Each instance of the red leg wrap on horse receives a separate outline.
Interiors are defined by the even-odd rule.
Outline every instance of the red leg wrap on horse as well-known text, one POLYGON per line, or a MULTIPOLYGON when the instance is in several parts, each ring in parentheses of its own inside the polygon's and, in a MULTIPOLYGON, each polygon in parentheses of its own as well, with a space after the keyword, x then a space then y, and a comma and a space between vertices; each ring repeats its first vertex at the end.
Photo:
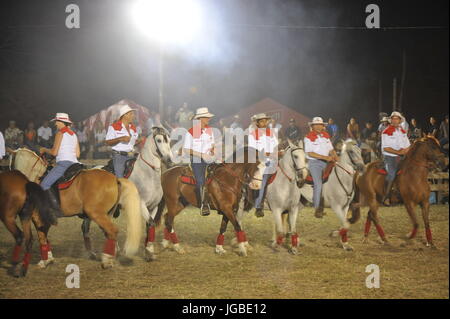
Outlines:
POLYGON ((23 261, 23 266, 26 268, 28 268, 28 266, 30 262, 31 258, 31 254, 29 253, 25 253, 23 261))
POLYGON ((343 228, 339 231, 339 233, 341 237, 342 242, 346 243, 348 240, 348 238, 347 234, 348 230, 343 228))
POLYGON ((298 236, 299 238, 298 234, 293 234, 291 237, 291 241, 292 247, 298 247, 298 236))
POLYGON ((427 242, 430 243, 432 242, 432 233, 430 228, 426 229, 426 234, 427 242))
POLYGON ((366 238, 369 234, 371 226, 371 221, 368 217, 365 224, 364 236, 365 234, 366 238))
POLYGON ((237 238, 238 242, 239 243, 245 242, 247 241, 246 239, 246 235, 244 231, 239 231, 237 232, 236 233, 237 238))
POLYGON ((147 242, 155 242, 155 227, 153 226, 148 229, 148 235, 147 242))
POLYGON ((170 233, 170 240, 171 240, 173 244, 175 244, 179 243, 179 241, 175 232, 171 232, 173 233, 170 233))
POLYGON ((216 241, 216 245, 223 245, 224 243, 224 238, 225 240, 224 234, 219 234, 216 241))
POLYGON ((418 230, 415 226, 411 232, 410 236, 408 237, 411 239, 415 237, 417 233, 417 229, 418 230))
POLYGON ((14 263, 18 263, 19 261, 21 251, 22 247, 18 245, 17 244, 14 248, 12 258, 12 262, 14 263))
POLYGON ((107 239, 105 243, 104 249, 104 253, 110 255, 115 256, 116 241, 111 239, 107 239))
POLYGON ((284 240, 284 236, 280 235, 278 237, 277 235, 276 241, 278 245, 281 245, 282 244, 284 240))
POLYGON ((41 258, 43 260, 48 260, 49 245, 47 244, 43 245, 40 246, 41 258))
POLYGON ((170 240, 170 233, 167 228, 164 228, 164 239, 166 240, 170 240))
POLYGON ((385 238, 385 234, 383 229, 381 225, 376 225, 376 228, 378 233, 381 238, 385 238))

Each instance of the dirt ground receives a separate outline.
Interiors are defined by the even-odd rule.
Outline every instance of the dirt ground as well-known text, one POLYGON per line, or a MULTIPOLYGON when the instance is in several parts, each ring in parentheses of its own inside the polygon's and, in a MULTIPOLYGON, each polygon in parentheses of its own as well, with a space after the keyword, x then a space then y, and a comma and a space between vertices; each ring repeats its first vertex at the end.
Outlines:
MULTIPOLYGON (((231 238, 235 236, 230 227, 226 235, 225 247, 227 254, 220 256, 214 253, 215 240, 220 224, 220 216, 214 213, 207 217, 201 217, 196 209, 188 208, 176 218, 175 225, 178 236, 187 253, 181 256, 172 250, 159 251, 158 260, 146 263, 143 258, 143 245, 139 254, 130 261, 119 258, 114 269, 102 270, 98 261, 88 259, 84 249, 80 228, 81 220, 77 217, 61 219, 58 226, 51 229, 50 237, 56 262, 47 269, 40 269, 35 265, 39 260, 38 242, 34 243, 32 263, 26 278, 13 278, 8 273, 8 262, 14 242, 4 226, 0 227, 0 298, 226 298, 438 298, 449 298, 449 215, 448 206, 431 206, 431 222, 436 249, 425 248, 423 227, 419 231, 417 239, 406 245, 403 238, 412 227, 404 207, 382 208, 379 215, 392 246, 381 245, 373 228, 368 244, 362 244, 364 222, 360 221, 351 228, 350 239, 354 252, 347 252, 340 248, 338 239, 329 237, 330 231, 338 228, 338 221, 332 210, 327 210, 327 215, 321 220, 314 218, 312 208, 307 208, 300 212, 298 226, 301 247, 298 255, 291 255, 285 249, 275 253, 270 246, 272 231, 272 216, 268 210, 264 218, 256 218, 252 211, 244 220, 244 228, 252 248, 247 258, 238 256, 231 246, 231 238), (79 265, 81 277, 79 290, 66 288, 66 267, 69 263, 79 265), (380 289, 367 289, 365 282, 368 275, 365 271, 368 264, 377 264, 380 269, 380 289)), ((93 226, 91 231, 95 249, 100 252, 104 244, 103 234, 97 226, 93 226)), ((116 221, 120 227, 121 234, 119 242, 123 247, 126 217, 122 216, 116 221)), ((161 227, 156 235, 159 242, 163 236, 161 227)), ((367 212, 363 211, 364 220, 367 212)))

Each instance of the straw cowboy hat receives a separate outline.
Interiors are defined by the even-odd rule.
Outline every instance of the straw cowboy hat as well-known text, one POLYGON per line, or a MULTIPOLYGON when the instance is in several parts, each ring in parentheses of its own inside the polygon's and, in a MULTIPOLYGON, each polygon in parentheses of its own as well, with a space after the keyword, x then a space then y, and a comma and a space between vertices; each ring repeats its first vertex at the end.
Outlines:
POLYGON ((136 110, 132 109, 129 105, 125 105, 121 106, 121 107, 119 111, 119 117, 118 117, 119 119, 124 115, 129 112, 134 111, 136 110))
POLYGON ((70 119, 68 114, 66 113, 56 113, 55 119, 54 117, 51 121, 59 121, 69 123, 73 123, 70 119))
POLYGON ((321 117, 314 117, 312 121, 313 122, 308 122, 309 127, 310 126, 313 125, 318 124, 326 126, 327 125, 326 121, 325 123, 321 117))
POLYGON ((210 113, 207 107, 202 107, 197 109, 195 115, 194 114, 194 119, 205 118, 209 118, 214 117, 214 114, 210 113))
POLYGON ((396 111, 392 112, 389 118, 392 119, 392 117, 397 117, 401 119, 403 121, 404 121, 404 117, 403 116, 400 112, 399 112, 396 111))
POLYGON ((383 117, 380 121, 381 122, 389 122, 389 117, 385 117, 387 116, 383 117))
POLYGON ((256 121, 264 119, 270 119, 272 118, 265 113, 258 113, 260 114, 253 115, 251 119, 254 121, 256 121))

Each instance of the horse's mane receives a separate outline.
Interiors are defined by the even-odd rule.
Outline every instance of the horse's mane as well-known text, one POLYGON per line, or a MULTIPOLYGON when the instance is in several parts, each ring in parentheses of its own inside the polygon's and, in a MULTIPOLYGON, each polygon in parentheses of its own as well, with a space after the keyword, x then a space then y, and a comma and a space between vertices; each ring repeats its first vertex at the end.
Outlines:
MULTIPOLYGON (((257 154, 257 150, 248 146, 244 146, 234 151, 232 155, 225 160, 224 164, 234 163, 235 164, 253 164, 249 162, 249 153, 251 152, 255 152, 253 153, 257 154)), ((258 162, 256 161, 254 164, 258 162)))

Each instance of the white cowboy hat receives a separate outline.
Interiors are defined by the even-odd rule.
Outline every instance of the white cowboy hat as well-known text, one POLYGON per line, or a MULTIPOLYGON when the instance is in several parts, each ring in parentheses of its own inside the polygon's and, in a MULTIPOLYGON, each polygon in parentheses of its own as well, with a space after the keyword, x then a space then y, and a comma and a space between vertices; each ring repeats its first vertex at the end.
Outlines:
POLYGON ((124 115, 129 112, 134 111, 136 110, 132 109, 129 105, 125 105, 121 106, 121 107, 119 111, 119 117, 118 117, 119 119, 124 115))
POLYGON ((326 121, 325 123, 321 117, 314 117, 312 121, 308 123, 309 126, 317 124, 320 124, 325 126, 327 125, 326 121))
POLYGON ((54 117, 51 121, 60 121, 68 123, 73 123, 70 119, 68 114, 66 113, 56 113, 55 119, 54 117))
POLYGON ((252 115, 252 120, 257 121, 263 119, 270 119, 272 118, 265 113, 260 113, 258 114, 257 114, 253 116, 252 115))
POLYGON ((389 122, 389 117, 386 117, 386 116, 382 118, 380 122, 389 122))
POLYGON ((210 113, 207 107, 202 107, 197 109, 195 115, 194 114, 194 119, 205 118, 210 118, 214 116, 214 114, 210 113))
POLYGON ((389 118, 390 120, 393 117, 397 117, 401 119, 403 121, 404 121, 404 117, 403 116, 400 112, 399 112, 396 111, 392 112, 389 118))

